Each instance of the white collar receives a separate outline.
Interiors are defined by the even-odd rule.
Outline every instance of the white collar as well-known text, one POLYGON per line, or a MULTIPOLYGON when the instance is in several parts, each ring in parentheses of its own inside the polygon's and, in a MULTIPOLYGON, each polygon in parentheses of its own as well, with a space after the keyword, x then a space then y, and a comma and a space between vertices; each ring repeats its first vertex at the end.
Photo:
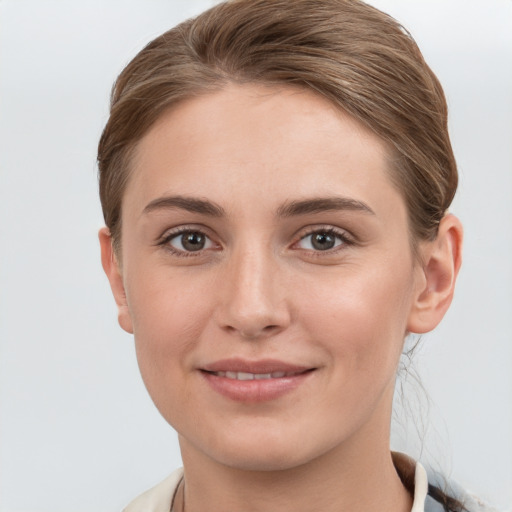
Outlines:
POLYGON ((428 492, 428 479, 426 471, 422 465, 417 461, 415 471, 415 484, 413 505, 411 511, 412 512, 424 512, 425 504, 426 497, 428 492))

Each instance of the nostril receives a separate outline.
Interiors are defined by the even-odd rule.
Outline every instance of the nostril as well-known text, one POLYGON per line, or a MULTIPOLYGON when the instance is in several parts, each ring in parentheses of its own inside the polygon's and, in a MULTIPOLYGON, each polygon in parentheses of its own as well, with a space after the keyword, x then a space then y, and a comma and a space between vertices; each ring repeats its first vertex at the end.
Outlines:
POLYGON ((258 328, 237 329, 236 327, 231 326, 227 326, 230 332, 238 332, 241 337, 246 339, 253 340, 271 335, 276 332, 280 330, 279 325, 275 324, 272 324, 258 328))

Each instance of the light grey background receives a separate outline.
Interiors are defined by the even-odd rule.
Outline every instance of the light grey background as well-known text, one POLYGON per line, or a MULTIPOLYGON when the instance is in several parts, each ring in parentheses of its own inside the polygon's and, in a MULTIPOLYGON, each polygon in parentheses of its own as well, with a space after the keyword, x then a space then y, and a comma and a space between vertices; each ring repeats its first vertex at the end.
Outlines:
MULTIPOLYGON (((71 1, 3 0, 0 8, 0 512, 118 511, 128 500, 168 474, 180 462, 175 436, 150 402, 139 377, 131 338, 117 327, 114 303, 100 265, 96 233, 102 222, 96 186, 95 147, 107 115, 108 92, 116 75, 143 44, 181 20, 213 4, 207 0, 71 1)), ((512 508, 512 2, 508 0, 374 0, 370 2, 392 14, 410 29, 445 88, 450 108, 450 126, 461 175, 461 187, 453 208, 465 224, 466 238, 464 264, 455 301, 444 323, 434 334, 425 337, 415 362, 431 400, 431 410, 420 391, 421 418, 416 425, 427 424, 422 457, 503 510, 512 508)), ((422 448, 414 434, 414 423, 401 411, 393 445, 417 456, 422 448)), ((415 411, 415 386, 408 406, 415 411)))

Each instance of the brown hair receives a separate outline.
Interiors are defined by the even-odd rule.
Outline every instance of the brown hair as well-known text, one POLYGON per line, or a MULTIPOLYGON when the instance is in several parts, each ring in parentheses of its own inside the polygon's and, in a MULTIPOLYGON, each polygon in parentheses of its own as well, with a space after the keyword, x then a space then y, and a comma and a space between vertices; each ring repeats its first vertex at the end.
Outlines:
POLYGON ((137 143, 167 108, 182 100, 222 88, 228 83, 288 84, 313 90, 367 126, 388 143, 392 151, 391 178, 402 193, 407 205, 413 240, 435 238, 438 225, 453 199, 457 185, 457 171, 447 129, 447 106, 440 83, 425 62, 410 34, 393 18, 359 0, 232 0, 215 6, 194 19, 186 21, 152 41, 129 63, 119 76, 112 90, 110 116, 100 140, 98 151, 100 196, 105 220, 117 248, 120 240, 122 199, 130 174, 130 160, 137 143))

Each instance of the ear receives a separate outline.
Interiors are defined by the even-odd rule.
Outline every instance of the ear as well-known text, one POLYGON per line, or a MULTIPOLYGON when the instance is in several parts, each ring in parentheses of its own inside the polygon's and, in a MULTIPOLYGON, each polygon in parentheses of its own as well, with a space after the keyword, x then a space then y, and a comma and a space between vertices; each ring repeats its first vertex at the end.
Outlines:
POLYGON ((115 254, 112 243, 112 238, 109 229, 105 227, 99 230, 99 239, 101 250, 101 258, 102 266, 109 281, 111 288, 118 310, 118 320, 121 327, 127 332, 133 334, 133 326, 126 298, 125 290, 119 262, 115 254))
POLYGON ((420 249, 420 254, 423 264, 418 270, 418 283, 408 321, 407 330, 414 333, 425 333, 434 329, 443 318, 451 303, 454 293, 455 282, 461 265, 461 259, 463 232, 462 226, 458 218, 448 213, 441 221, 436 239, 431 242, 426 242, 420 249))

